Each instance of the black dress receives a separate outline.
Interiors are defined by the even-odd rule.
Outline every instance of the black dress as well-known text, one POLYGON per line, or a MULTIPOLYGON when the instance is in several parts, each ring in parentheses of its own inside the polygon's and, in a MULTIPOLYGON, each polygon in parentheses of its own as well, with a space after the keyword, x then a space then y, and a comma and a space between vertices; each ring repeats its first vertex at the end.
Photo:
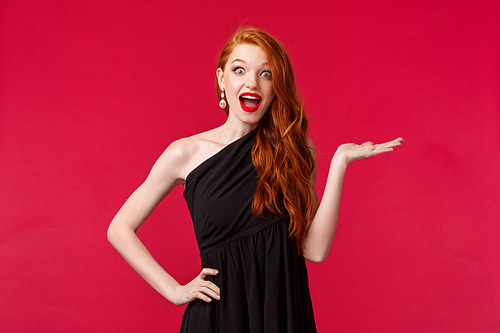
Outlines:
POLYGON ((288 237, 288 217, 279 215, 269 215, 265 219, 254 216, 252 210, 252 202, 257 184, 258 176, 253 166, 251 155, 251 148, 255 140, 256 131, 252 131, 224 148, 219 152, 205 161, 191 172, 186 179, 184 196, 192 217, 201 259, 201 267, 216 268, 220 273, 216 276, 206 277, 220 287, 220 301, 213 300, 209 303, 197 299, 187 306, 181 323, 181 333, 199 333, 212 332, 239 333, 316 332, 315 324, 308 284, 308 277, 304 258, 296 253, 295 242, 288 237))

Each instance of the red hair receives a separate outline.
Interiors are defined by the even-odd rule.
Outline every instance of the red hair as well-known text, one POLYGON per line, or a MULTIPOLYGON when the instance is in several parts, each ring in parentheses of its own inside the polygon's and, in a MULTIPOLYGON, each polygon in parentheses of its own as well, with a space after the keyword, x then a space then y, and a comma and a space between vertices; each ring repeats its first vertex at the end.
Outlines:
MULTIPOLYGON (((257 131, 255 144, 252 148, 252 157, 253 163, 259 176, 259 181, 253 203, 254 215, 263 216, 266 209, 270 212, 284 214, 279 207, 284 207, 288 213, 290 220, 288 231, 291 238, 295 240, 299 254, 303 252, 303 240, 307 231, 308 223, 313 207, 312 185, 310 179, 315 166, 313 156, 309 148, 307 136, 308 124, 301 99, 296 89, 291 63, 287 54, 281 43, 272 36, 261 30, 249 27, 242 27, 230 38, 222 50, 217 64, 218 68, 224 69, 230 55, 236 46, 240 44, 251 44, 259 46, 265 52, 271 71, 271 78, 275 95, 273 102, 264 116, 257 131), (276 201, 283 199, 282 203, 276 201)), ((217 97, 221 95, 221 90, 216 80, 217 97)), ((228 106, 223 110, 228 115, 228 106)))

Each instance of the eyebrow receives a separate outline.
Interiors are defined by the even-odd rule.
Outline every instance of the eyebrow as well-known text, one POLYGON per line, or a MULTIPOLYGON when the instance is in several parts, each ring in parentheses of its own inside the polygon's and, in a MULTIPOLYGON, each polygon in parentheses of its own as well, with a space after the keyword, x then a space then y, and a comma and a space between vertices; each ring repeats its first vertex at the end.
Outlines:
POLYGON ((245 63, 246 63, 246 61, 242 59, 237 58, 235 59, 230 63, 233 63, 237 61, 239 61, 245 63))
MULTIPOLYGON (((237 58, 235 59, 231 62, 231 64, 238 61, 242 62, 246 64, 246 61, 242 59, 237 58)), ((262 62, 262 66, 267 66, 270 64, 267 61, 263 63, 262 62)))

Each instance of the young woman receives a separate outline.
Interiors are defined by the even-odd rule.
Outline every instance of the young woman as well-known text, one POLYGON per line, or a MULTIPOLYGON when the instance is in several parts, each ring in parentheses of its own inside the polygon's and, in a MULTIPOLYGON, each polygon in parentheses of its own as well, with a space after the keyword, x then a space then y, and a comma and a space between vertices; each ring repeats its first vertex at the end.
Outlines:
POLYGON ((108 228, 108 239, 129 264, 154 288, 167 299, 177 305, 189 303, 182 321, 181 332, 316 332, 304 258, 314 262, 321 262, 327 257, 336 228, 343 178, 348 164, 353 161, 391 151, 401 144, 401 138, 382 144, 346 144, 339 146, 331 162, 323 200, 319 203, 314 185, 316 176, 314 147, 307 135, 308 125, 300 97, 297 93, 290 61, 282 45, 269 34, 254 28, 240 28, 229 40, 221 52, 218 63, 216 87, 221 107, 228 116, 223 126, 172 143, 154 165, 147 179, 130 197, 116 215, 108 228), (184 185, 184 195, 193 220, 201 258, 201 273, 186 285, 181 285, 156 262, 135 234, 159 202, 177 185, 184 185))

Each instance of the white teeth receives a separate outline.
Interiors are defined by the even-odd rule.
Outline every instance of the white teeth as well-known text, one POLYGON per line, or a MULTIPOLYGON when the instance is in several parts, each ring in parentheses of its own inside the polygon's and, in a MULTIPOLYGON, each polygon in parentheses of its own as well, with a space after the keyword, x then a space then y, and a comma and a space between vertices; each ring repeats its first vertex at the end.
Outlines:
POLYGON ((259 100, 259 98, 247 95, 243 95, 245 96, 239 96, 242 98, 257 100, 259 100))

